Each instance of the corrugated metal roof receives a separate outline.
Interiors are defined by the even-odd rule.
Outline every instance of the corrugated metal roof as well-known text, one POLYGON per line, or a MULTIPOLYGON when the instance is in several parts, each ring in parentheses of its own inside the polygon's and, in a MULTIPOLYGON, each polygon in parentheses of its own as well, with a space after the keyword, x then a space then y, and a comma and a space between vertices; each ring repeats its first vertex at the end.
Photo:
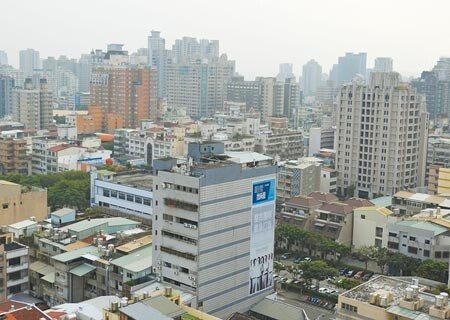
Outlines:
POLYGON ((152 248, 150 244, 146 247, 138 250, 119 258, 112 260, 111 263, 112 264, 130 271, 135 272, 139 272, 148 268, 151 268, 152 264, 152 248))
POLYGON ((271 319, 280 320, 288 319, 305 320, 305 315, 303 309, 285 303, 280 301, 265 298, 260 302, 251 308, 251 311, 269 318, 271 319))
POLYGON ((52 259, 62 262, 67 262, 77 258, 79 258, 84 255, 90 253, 94 255, 99 255, 98 248, 93 246, 87 246, 89 247, 85 247, 53 256, 52 259))
POLYGON ((50 283, 54 283, 55 281, 55 273, 54 271, 50 273, 41 278, 41 279, 46 281, 50 283))
POLYGON ((92 271, 96 269, 97 268, 93 266, 86 263, 84 263, 70 270, 70 274, 71 273, 77 276, 83 276, 92 271))

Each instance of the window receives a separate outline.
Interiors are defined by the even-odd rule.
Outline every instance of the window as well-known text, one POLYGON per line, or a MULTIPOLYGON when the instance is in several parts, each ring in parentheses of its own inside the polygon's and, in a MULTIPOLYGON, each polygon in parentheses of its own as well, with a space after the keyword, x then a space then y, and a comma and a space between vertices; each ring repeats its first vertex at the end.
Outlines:
POLYGON ((108 189, 103 189, 103 196, 108 197, 110 197, 110 193, 108 189))
POLYGON ((416 247, 408 246, 408 252, 413 254, 417 254, 418 252, 418 248, 416 247))
POLYGON ((380 239, 375 239, 375 247, 377 248, 381 248, 382 246, 382 240, 380 239))
POLYGON ((361 219, 365 219, 365 215, 361 215, 361 219))
POLYGON ((392 232, 389 232, 389 237, 397 237, 397 234, 392 232))
POLYGON ((435 258, 441 258, 441 252, 440 251, 436 251, 435 254, 435 258))
POLYGON ((127 194, 127 201, 133 202, 134 200, 134 199, 133 195, 131 195, 127 194))
POLYGON ((383 228, 379 227, 376 227, 376 237, 382 237, 383 235, 383 228))
POLYGON ((133 278, 133 274, 128 272, 127 273, 127 277, 129 278, 133 278))
POLYGON ((118 198, 122 200, 125 200, 125 194, 120 192, 118 194, 118 198))
POLYGON ((341 304, 341 309, 345 309, 344 310, 352 312, 357 313, 357 309, 358 310, 356 306, 351 305, 344 303, 341 304))
POLYGON ((429 239, 425 239, 427 240, 424 240, 425 245, 426 244, 430 244, 430 240, 429 239))
POLYGON ((449 258, 449 252, 448 251, 444 251, 443 254, 443 258, 449 258))
POLYGON ((4 208, 2 209, 8 209, 9 205, 8 203, 3 203, 2 207, 4 208))
POLYGON ((429 257, 430 255, 430 251, 428 250, 424 250, 423 253, 424 257, 429 257))
POLYGON ((409 239, 411 241, 416 241, 416 237, 410 236, 409 239))

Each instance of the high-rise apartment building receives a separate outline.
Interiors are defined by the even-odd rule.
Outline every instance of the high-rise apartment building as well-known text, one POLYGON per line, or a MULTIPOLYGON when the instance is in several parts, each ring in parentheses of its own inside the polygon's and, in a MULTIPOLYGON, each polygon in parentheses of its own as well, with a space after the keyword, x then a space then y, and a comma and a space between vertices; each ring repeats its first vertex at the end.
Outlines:
POLYGON ((48 129, 53 126, 53 116, 52 112, 53 108, 52 103, 52 93, 48 87, 47 79, 41 79, 38 87, 33 86, 31 79, 27 78, 24 84, 24 88, 22 89, 17 88, 13 90, 13 119, 24 124, 27 129, 33 129, 37 130, 48 129))
POLYGON ((277 76, 277 81, 285 81, 286 79, 295 78, 295 76, 293 72, 293 64, 291 63, 281 63, 279 66, 279 72, 277 76))
POLYGON ((26 77, 28 77, 32 76, 34 70, 36 69, 40 69, 41 68, 41 64, 39 51, 37 51, 33 49, 27 49, 25 50, 21 50, 19 55, 20 61, 20 70, 24 73, 26 77))
POLYGON ((93 105, 101 106, 104 114, 116 114, 123 117, 123 125, 128 128, 135 128, 139 126, 139 121, 143 119, 154 118, 157 116, 157 78, 156 71, 148 67, 124 65, 110 65, 104 64, 93 69, 91 76, 90 99, 90 104, 93 105))
POLYGON ((344 85, 338 95, 338 124, 337 131, 338 137, 336 162, 338 174, 337 192, 342 195, 365 197, 371 198, 377 194, 391 195, 401 190, 423 186, 425 182, 426 158, 426 143, 428 127, 428 115, 425 109, 424 97, 420 95, 408 84, 400 83, 400 75, 396 73, 372 73, 370 85, 353 83, 344 85))
POLYGON ((273 291, 273 264, 276 175, 276 166, 269 157, 254 152, 236 152, 225 154, 222 142, 189 143, 187 164, 177 165, 176 159, 159 159, 154 161, 154 171, 156 175, 153 181, 153 258, 154 271, 163 283, 180 288, 194 294, 193 307, 223 318, 235 311, 244 311, 273 291))
POLYGON ((412 86, 416 88, 418 92, 426 96, 426 102, 427 110, 430 114, 430 117, 433 121, 438 122, 440 118, 448 118, 450 115, 450 57, 441 57, 431 71, 423 71, 420 78, 415 79, 411 82, 412 86))
POLYGON ((375 60, 373 72, 392 72, 393 70, 393 59, 389 57, 377 57, 375 60))
POLYGON ((2 118, 8 115, 12 114, 12 92, 14 85, 14 80, 12 77, 0 75, 0 118, 2 118))
POLYGON ((171 55, 174 63, 181 63, 198 59, 212 59, 219 58, 219 40, 214 40, 200 39, 200 43, 196 38, 190 37, 184 37, 181 39, 177 39, 172 47, 171 55))
POLYGON ((230 67, 230 62, 225 54, 219 58, 206 61, 198 59, 194 61, 173 64, 167 65, 167 80, 166 84, 167 102, 170 107, 184 109, 191 118, 198 119, 204 117, 212 117, 216 111, 222 110, 224 102, 226 98, 226 84, 231 76, 230 67))
POLYGON ((334 65, 332 70, 330 73, 330 80, 334 80, 338 86, 342 85, 344 82, 348 82, 352 80, 355 76, 360 75, 364 77, 366 74, 367 54, 362 52, 357 54, 353 53, 347 53, 343 56, 338 58, 338 64, 334 65))
POLYGON ((8 60, 7 53, 4 51, 0 50, 0 65, 6 65, 8 64, 8 60))
POLYGON ((308 62, 303 66, 302 71, 302 79, 301 84, 304 97, 305 96, 314 96, 318 88, 322 82, 322 68, 318 62, 313 59, 308 62))
POLYGON ((148 37, 148 65, 153 68, 157 69, 158 93, 158 97, 165 97, 165 81, 167 56, 165 48, 165 39, 160 37, 160 31, 151 31, 151 36, 148 37))

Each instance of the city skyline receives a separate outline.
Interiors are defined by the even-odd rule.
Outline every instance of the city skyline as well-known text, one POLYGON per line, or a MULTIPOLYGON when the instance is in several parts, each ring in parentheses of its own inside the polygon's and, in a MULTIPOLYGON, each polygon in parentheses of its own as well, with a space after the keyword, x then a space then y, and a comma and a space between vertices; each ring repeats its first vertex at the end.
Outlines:
POLYGON ((368 52, 368 67, 372 68, 375 57, 393 57, 395 70, 406 76, 419 76, 421 71, 430 69, 440 57, 450 55, 450 51, 441 39, 445 39, 450 29, 443 10, 450 5, 443 1, 434 1, 433 5, 414 1, 410 2, 400 1, 393 3, 383 0, 375 8, 352 0, 336 3, 325 0, 309 3, 285 2, 281 5, 271 1, 229 2, 218 11, 216 4, 200 0, 187 3, 175 0, 154 5, 139 1, 132 3, 109 2, 107 15, 103 15, 104 7, 102 3, 85 1, 54 3, 50 1, 32 2, 16 2, 8 0, 3 4, 11 12, 0 21, 0 37, 3 41, 0 50, 7 51, 10 64, 18 67, 19 51, 30 48, 40 51, 41 57, 65 55, 76 58, 97 48, 105 48, 107 43, 123 43, 129 52, 147 47, 147 38, 151 30, 159 30, 169 49, 175 39, 185 36, 220 40, 221 53, 227 53, 229 59, 237 61, 237 71, 249 79, 259 76, 276 76, 279 63, 294 63, 294 74, 299 77, 303 64, 314 58, 323 68, 323 72, 328 73, 334 63, 346 52, 368 52), (37 37, 29 31, 38 28, 40 34, 46 34, 44 38, 37 37), (80 17, 77 22, 67 17, 80 17), (18 23, 17 17, 27 17, 18 23), (270 50, 265 50, 266 44, 271 44, 270 50), (433 19, 423 19, 433 15, 433 19), (54 12, 50 17, 47 12, 54 12))

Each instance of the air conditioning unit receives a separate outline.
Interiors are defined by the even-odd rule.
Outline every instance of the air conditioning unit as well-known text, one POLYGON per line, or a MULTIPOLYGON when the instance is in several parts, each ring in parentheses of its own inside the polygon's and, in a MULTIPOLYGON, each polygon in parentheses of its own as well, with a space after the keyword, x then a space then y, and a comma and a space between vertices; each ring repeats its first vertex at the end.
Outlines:
POLYGON ((179 274, 179 271, 174 271, 174 274, 177 275, 179 274))
POLYGON ((196 281, 192 281, 192 285, 195 286, 196 286, 196 281))
POLYGON ((155 267, 153 267, 153 272, 156 273, 157 272, 157 268, 155 267))
POLYGON ((192 225, 191 228, 193 229, 197 229, 197 226, 196 225, 192 225))
POLYGON ((190 225, 186 223, 184 223, 184 227, 187 228, 189 228, 190 225))

